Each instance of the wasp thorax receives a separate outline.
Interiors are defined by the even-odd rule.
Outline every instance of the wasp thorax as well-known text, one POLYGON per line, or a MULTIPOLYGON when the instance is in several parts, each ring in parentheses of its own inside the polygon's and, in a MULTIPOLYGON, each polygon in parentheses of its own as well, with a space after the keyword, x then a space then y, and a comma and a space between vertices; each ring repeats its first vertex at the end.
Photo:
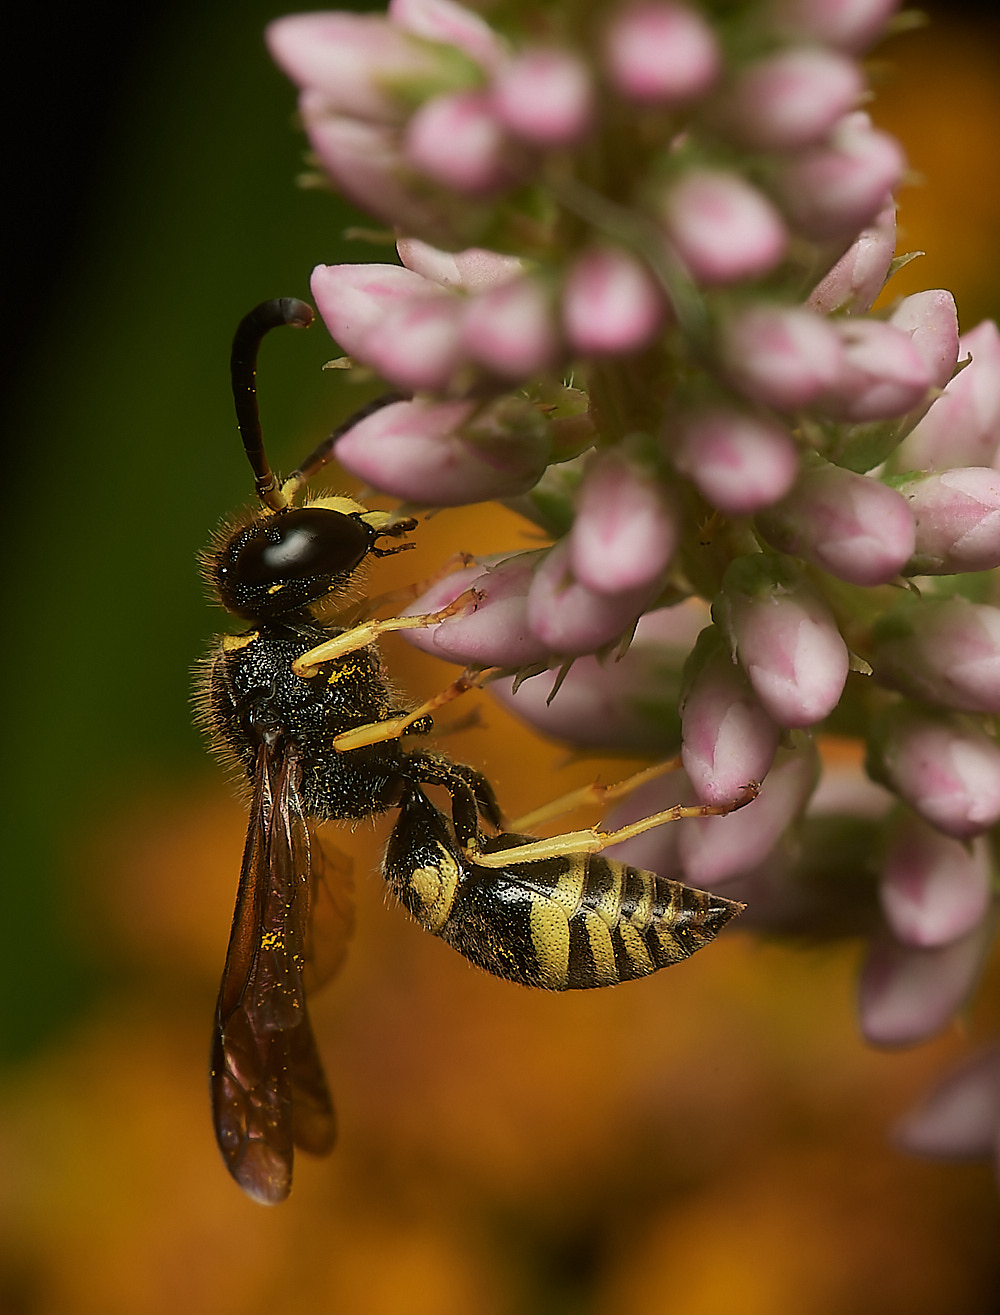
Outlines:
POLYGON ((376 532, 357 516, 321 507, 307 507, 275 513, 237 531, 218 556, 214 568, 214 581, 222 604, 236 615, 253 620, 266 620, 297 611, 345 586, 350 575, 367 555, 376 539, 376 532))

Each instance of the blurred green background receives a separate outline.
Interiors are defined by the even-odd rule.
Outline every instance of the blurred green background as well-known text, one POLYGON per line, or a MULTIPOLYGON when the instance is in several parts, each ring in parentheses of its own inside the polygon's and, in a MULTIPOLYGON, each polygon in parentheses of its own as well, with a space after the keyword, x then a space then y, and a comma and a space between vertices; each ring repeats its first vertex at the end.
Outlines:
MULTIPOLYGON (((204 601, 194 556, 221 517, 247 500, 251 486, 232 418, 226 365, 233 326, 248 308, 269 295, 305 295, 314 263, 384 258, 341 234, 361 218, 328 194, 295 187, 303 156, 291 89, 267 59, 260 33, 281 7, 250 1, 147 8, 125 20, 116 8, 48 10, 26 42, 7 93, 19 157, 3 321, 8 515, 5 836, 0 997, 0 1312, 343 1311, 705 1312, 991 1312, 1000 1297, 995 1191, 988 1167, 940 1168, 899 1160, 883 1141, 885 1126, 965 1044, 956 1034, 908 1057, 873 1056, 854 1038, 850 996, 854 949, 799 953, 734 941, 674 980, 568 1001, 541 999, 480 977, 380 905, 371 838, 354 836, 363 918, 348 970, 317 1017, 342 1113, 342 1145, 327 1165, 304 1164, 292 1203, 272 1215, 241 1200, 217 1161, 208 1123, 204 1054, 239 862, 243 818, 190 722, 190 671, 221 619, 204 601)), ((900 276, 899 291, 952 287, 966 328, 1000 312, 999 30, 988 12, 951 6, 877 53, 875 119, 903 138, 919 182, 902 192, 903 247, 929 251, 900 276)), ((268 340, 260 381, 264 424, 274 464, 286 469, 358 400, 322 365, 335 351, 321 326, 268 340)), ((466 736, 456 754, 489 769, 514 813, 593 775, 593 765, 572 764, 552 783, 563 758, 488 710, 489 734, 466 736)), ((511 523, 458 512, 437 518, 424 537, 423 571, 452 552, 519 542, 511 523)), ((442 680, 394 645, 394 667, 417 693, 442 680)), ((1000 1022, 988 999, 967 1022, 973 1040, 1000 1022)))

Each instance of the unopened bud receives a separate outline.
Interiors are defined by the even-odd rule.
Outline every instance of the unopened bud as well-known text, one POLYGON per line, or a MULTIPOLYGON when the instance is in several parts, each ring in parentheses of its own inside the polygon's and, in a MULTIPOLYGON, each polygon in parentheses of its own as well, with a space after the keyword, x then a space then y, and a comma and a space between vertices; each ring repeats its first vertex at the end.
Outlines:
POLYGON ((860 315, 869 310, 881 291, 887 279, 896 244, 896 207, 890 196, 870 227, 865 228, 850 247, 818 284, 806 302, 814 310, 826 313, 838 311, 860 315))
POLYGON ((815 590, 787 559, 758 556, 739 558, 727 569, 721 593, 712 608, 713 618, 730 641, 762 706, 780 726, 807 727, 827 716, 839 702, 849 669, 848 652, 830 611, 815 590))
POLYGON ((682 733, 682 757, 685 769, 699 800, 709 804, 731 803, 738 799, 750 781, 762 781, 771 766, 779 741, 779 729, 761 706, 742 671, 726 650, 717 630, 711 626, 702 633, 685 669, 686 690, 681 703, 682 733))
POLYGON ((591 248, 578 257, 568 274, 563 295, 563 317, 565 330, 575 350, 590 355, 617 355, 637 350, 651 340, 661 325, 665 312, 663 297, 646 266, 619 248, 603 246, 591 248))
POLYGON ((781 410, 795 410, 813 402, 839 378, 843 363, 844 346, 835 327, 823 317, 805 308, 761 305, 741 312, 728 322, 722 330, 721 347, 724 368, 732 383, 748 397, 781 410))
POLYGON ((881 873, 880 898, 887 922, 895 937, 904 945, 925 948, 949 944, 971 933, 986 915, 991 899, 991 865, 988 841, 980 836, 969 845, 945 835, 910 815, 900 815, 892 829, 881 873))
POLYGON ((704 94, 716 80, 722 61, 713 28, 701 14, 685 5, 649 0, 638 0, 617 13, 608 26, 605 39, 605 60, 612 83, 623 96, 636 102, 668 105, 682 102, 704 94))
POLYGON ((821 140, 858 101, 865 87, 858 64, 845 56, 818 46, 799 46, 784 49, 764 57, 743 70, 726 96, 721 111, 726 126, 749 146, 765 150, 785 150, 809 146, 821 140))
POLYGON ((593 112, 593 93, 588 65, 567 51, 554 48, 525 50, 499 70, 493 85, 492 105, 498 117, 508 131, 525 141, 538 146, 553 146, 571 144, 588 130, 593 112))
POLYGON ((720 284, 764 275, 783 258, 787 241, 786 229, 779 213, 760 191, 736 173, 720 170, 698 169, 685 173, 671 188, 663 201, 663 219, 668 235, 691 274, 697 281, 707 284, 720 284))
POLYGON ((420 399, 389 404, 359 422, 338 441, 336 454, 343 467, 383 491, 414 502, 440 506, 457 505, 516 495, 531 487, 545 468, 549 450, 545 421, 534 408, 510 396, 478 411, 468 402, 431 403, 420 399))
POLYGON ((576 579, 587 588, 607 595, 649 588, 660 579, 672 555, 678 539, 677 520, 662 483, 652 471, 617 448, 607 448, 591 456, 580 489, 577 513, 569 539, 571 565, 576 579))
POLYGON ((689 477, 709 503, 726 515, 748 515, 772 504, 789 492, 798 470, 798 451, 788 431, 767 419, 735 410, 716 408, 695 414, 681 420, 673 458, 678 469, 689 477))
POLYGON ((950 836, 963 839, 981 834, 1000 820, 1000 749, 974 720, 954 714, 935 713, 901 703, 888 711, 869 729, 868 772, 895 791, 930 824, 950 836))
POLYGON ((593 652, 625 634, 641 613, 654 599, 659 589, 658 580, 634 590, 608 594, 589 589, 575 578, 571 568, 569 543, 563 540, 552 548, 535 573, 528 597, 528 618, 533 631, 551 653, 569 656, 593 652))
POLYGON ((1000 472, 992 468, 962 467, 937 474, 903 477, 892 483, 908 501, 914 516, 916 528, 914 554, 907 568, 907 574, 951 574, 989 570, 1000 566, 1000 472))
POLYGON ((992 938, 990 927, 982 923, 966 936, 943 946, 920 948, 905 946, 888 936, 872 945, 863 968, 859 988, 859 1008, 862 1033, 871 1044, 886 1046, 911 1045, 925 1040, 941 1031, 964 1004, 979 975, 992 938))
POLYGON ((922 701, 960 711, 1000 713, 1000 609, 956 597, 947 599, 905 599, 878 620, 873 630, 872 668, 878 681, 922 701))
POLYGON ((877 479, 848 471, 818 459, 805 466, 788 496, 759 515, 758 526, 769 542, 780 550, 802 558, 848 582, 868 586, 885 583, 895 578, 912 556, 914 544, 914 517, 904 497, 877 479))

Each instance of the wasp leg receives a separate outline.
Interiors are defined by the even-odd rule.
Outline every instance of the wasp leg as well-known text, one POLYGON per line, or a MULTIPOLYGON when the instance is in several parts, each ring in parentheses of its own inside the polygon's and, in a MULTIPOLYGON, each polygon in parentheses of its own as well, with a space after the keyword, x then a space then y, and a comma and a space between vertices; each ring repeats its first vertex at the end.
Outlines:
POLYGON ((720 805, 677 805, 610 832, 592 828, 562 834, 517 846, 498 853, 483 853, 478 849, 476 841, 464 845, 465 857, 479 867, 504 868, 512 862, 521 864, 580 854, 595 854, 610 846, 629 839, 657 826, 691 817, 724 816, 752 802, 758 796, 759 783, 749 783, 735 803, 720 805))
POLYGON ((587 805, 602 805, 626 796, 650 781, 681 767, 681 759, 679 755, 647 768, 617 783, 609 785, 594 782, 571 792, 519 818, 511 824, 509 829, 514 832, 530 832, 546 821, 587 805))
POLYGON ((368 620, 332 638, 300 655, 293 663, 293 670, 297 676, 307 679, 315 675, 323 663, 338 658, 376 642, 382 634, 395 631, 424 628, 434 625, 460 612, 467 606, 477 606, 480 595, 470 588, 446 607, 434 612, 415 616, 368 620))
POLYGON ((408 755, 404 771, 408 779, 418 784, 440 785, 449 792, 452 802, 452 815, 456 833, 461 845, 478 844, 480 816, 499 832, 505 829, 503 815, 491 784, 480 772, 464 764, 454 762, 440 754, 427 750, 418 750, 408 755))
POLYGON ((470 554, 459 552, 448 558, 434 574, 400 589, 391 590, 365 600, 358 615, 358 621, 373 619, 376 612, 387 607, 399 608, 412 602, 426 593, 434 586, 449 575, 476 564, 476 559, 470 554))
POLYGON ((357 727, 337 735, 331 743, 335 751, 344 752, 364 746, 398 738, 418 723, 427 719, 437 710, 473 689, 480 688, 484 683, 498 674, 501 669, 493 667, 476 672, 465 671, 450 685, 410 713, 357 727))

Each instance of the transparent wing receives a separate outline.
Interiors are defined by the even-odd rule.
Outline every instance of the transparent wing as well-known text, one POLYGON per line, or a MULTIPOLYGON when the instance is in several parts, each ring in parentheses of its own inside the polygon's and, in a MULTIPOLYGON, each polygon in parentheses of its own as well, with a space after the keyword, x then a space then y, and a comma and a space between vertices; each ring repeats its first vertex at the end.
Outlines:
POLYGON ((306 1008, 304 977, 313 870, 311 837, 296 788, 297 762, 293 750, 276 751, 263 745, 258 754, 249 822, 233 924, 217 1005, 211 1067, 213 1115, 218 1143, 230 1172, 246 1193, 267 1204, 284 1200, 290 1189, 295 1144, 318 1155, 331 1150, 335 1137, 334 1113, 306 1008))

